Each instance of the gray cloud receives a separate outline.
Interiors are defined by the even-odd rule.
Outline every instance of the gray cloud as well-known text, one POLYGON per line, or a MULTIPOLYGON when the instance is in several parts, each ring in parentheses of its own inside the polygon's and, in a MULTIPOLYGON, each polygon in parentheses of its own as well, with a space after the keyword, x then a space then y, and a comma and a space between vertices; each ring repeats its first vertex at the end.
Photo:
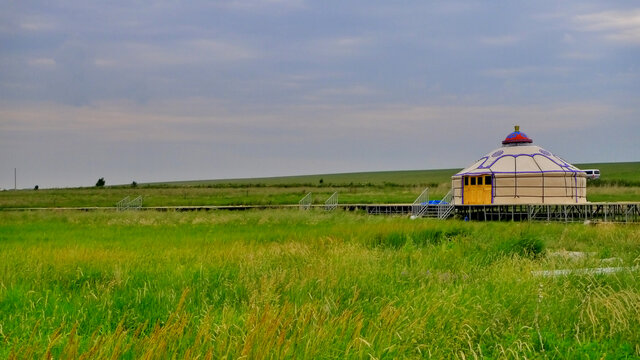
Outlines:
POLYGON ((521 39, 514 35, 500 35, 502 36, 484 37, 480 38, 480 42, 487 45, 494 46, 503 46, 512 45, 518 43, 521 39))
POLYGON ((597 32, 601 34, 604 39, 619 43, 635 45, 640 45, 640 8, 621 11, 605 11, 601 12, 577 15, 574 17, 574 21, 579 29, 585 31, 597 32))
POLYGON ((264 11, 271 8, 284 9, 299 9, 304 7, 304 0, 230 0, 232 1, 223 2, 221 6, 232 9, 255 11, 264 11))
POLYGON ((211 39, 190 39, 185 41, 179 41, 160 44, 134 43, 119 43, 109 44, 103 47, 95 59, 94 64, 101 67, 127 67, 146 68, 160 66, 174 66, 179 65, 188 66, 198 64, 204 64, 241 61, 258 57, 252 50, 239 45, 211 39))
POLYGON ((206 2, 197 0, 186 3, 165 1, 96 3, 75 1, 11 2, 0 15, 0 144, 0 187, 10 187, 12 167, 20 168, 25 186, 91 185, 102 175, 112 182, 143 181, 464 166, 477 155, 489 151, 518 122, 533 138, 573 162, 637 160, 638 148, 627 135, 640 133, 637 123, 640 88, 637 39, 637 7, 624 1, 609 3, 586 1, 516 3, 464 1, 407 2, 369 1, 238 0, 206 2))
MULTIPOLYGON (((606 104, 578 103, 520 106, 491 105, 475 106, 421 106, 395 105, 363 106, 329 104, 247 109, 237 112, 199 98, 179 103, 151 103, 143 106, 132 103, 109 103, 80 107, 45 104, 4 108, 0 115, 5 121, 0 128, 2 142, 16 147, 24 164, 38 163, 41 157, 48 158, 50 153, 43 153, 41 148, 55 147, 54 154, 62 159, 76 159, 80 150, 84 160, 85 148, 119 154, 125 149, 154 149, 170 159, 166 166, 182 169, 170 179, 190 174, 196 178, 250 176, 250 169, 262 169, 264 175, 316 172, 421 168, 426 160, 438 167, 462 167, 476 155, 496 147, 513 125, 518 124, 536 140, 573 161, 603 160, 602 150, 588 143, 594 139, 571 137, 575 129, 600 134, 607 133, 609 118, 617 118, 620 129, 630 134, 639 130, 634 120, 639 115, 636 109, 614 107, 606 104), (165 151, 190 152, 188 161, 184 162, 165 151), (432 148, 447 149, 447 157, 440 152, 430 153, 432 148), (50 139, 40 146, 32 141, 50 139), (229 163, 228 157, 241 162, 229 163), (174 150, 181 145, 185 150, 174 150), (461 147, 452 144, 466 144, 461 147)), ((92 166, 111 172, 111 181, 126 183, 132 177, 148 181, 161 180, 152 176, 158 172, 158 163, 144 151, 129 154, 138 161, 134 172, 130 169, 119 174, 115 171, 120 164, 97 154, 92 166)), ((59 175, 90 181, 83 169, 74 168, 74 162, 64 161, 65 172, 59 175)), ((61 180, 50 174, 43 179, 33 180, 44 185, 59 185, 61 180)), ((5 153, 0 160, 9 161, 5 153)))
POLYGON ((51 68, 55 67, 56 63, 55 59, 49 58, 33 58, 28 60, 28 64, 32 66, 46 68, 51 68))

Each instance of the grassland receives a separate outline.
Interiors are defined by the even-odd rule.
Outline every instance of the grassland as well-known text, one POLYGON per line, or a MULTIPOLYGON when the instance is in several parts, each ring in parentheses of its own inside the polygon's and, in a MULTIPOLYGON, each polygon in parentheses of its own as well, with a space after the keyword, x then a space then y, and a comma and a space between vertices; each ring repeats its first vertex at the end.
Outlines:
MULTIPOLYGON (((227 205, 266 205, 295 204, 308 192, 314 193, 314 203, 322 204, 335 190, 339 193, 341 203, 411 203, 425 187, 429 187, 431 199, 441 199, 450 189, 450 176, 459 169, 315 175, 272 178, 240 179, 143 184, 135 188, 128 186, 112 186, 103 188, 51 189, 11 191, 0 191, 0 208, 61 207, 110 207, 126 196, 143 196, 145 206, 204 206, 227 205)), ((603 171, 601 180, 588 182, 588 201, 640 201, 640 162, 633 163, 579 164, 580 168, 599 168, 603 171)))
MULTIPOLYGON (((143 196, 145 206, 252 205, 265 205, 296 204, 308 191, 313 193, 314 203, 321 204, 335 191, 339 191, 341 203, 411 203, 424 188, 417 186, 353 185, 355 186, 280 186, 276 185, 270 186, 257 185, 251 186, 213 186, 154 187, 142 186, 134 189, 118 187, 99 189, 94 188, 41 190, 35 191, 10 191, 0 192, 0 208, 41 207, 111 207, 126 196, 143 196)), ((444 185, 436 189, 443 196, 449 189, 444 185)))
POLYGON ((319 184, 321 179, 323 183, 341 186, 347 186, 355 184, 362 185, 379 185, 390 184, 407 186, 416 185, 438 184, 449 182, 452 175, 461 169, 438 169, 436 170, 415 170, 348 173, 294 176, 255 178, 187 181, 153 183, 149 185, 200 186, 234 184, 248 185, 261 184, 269 186, 278 185, 278 186, 287 185, 307 184, 315 186, 319 184))
POLYGON ((443 197, 449 189, 450 174, 456 170, 426 170, 414 171, 314 175, 307 176, 246 179, 238 179, 142 184, 135 188, 127 186, 117 186, 102 188, 49 189, 0 192, 0 208, 39 207, 110 207, 126 196, 144 196, 144 206, 265 205, 296 204, 308 192, 314 193, 314 203, 322 204, 335 190, 340 193, 340 201, 344 203, 410 203, 427 187, 431 188, 433 196, 443 197))
POLYGON ((640 273, 626 270, 612 275, 574 275, 552 278, 532 276, 532 271, 607 266, 634 266, 640 263, 640 227, 609 225, 443 222, 392 217, 374 217, 356 213, 275 210, 237 213, 75 212, 0 212, 0 358, 8 358, 243 358, 503 358, 640 358, 640 273), (581 251, 584 257, 569 256, 565 251, 581 251))

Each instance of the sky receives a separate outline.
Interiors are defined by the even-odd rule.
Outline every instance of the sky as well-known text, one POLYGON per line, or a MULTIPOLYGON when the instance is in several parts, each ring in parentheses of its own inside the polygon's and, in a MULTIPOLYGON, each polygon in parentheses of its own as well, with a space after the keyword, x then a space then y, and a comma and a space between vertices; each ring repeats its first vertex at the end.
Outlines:
POLYGON ((532 1, 427 1, 333 0, 119 1, 98 2, 74 0, 23 1, 0 0, 0 167, 0 188, 14 188, 14 169, 17 169, 17 188, 91 186, 102 176, 108 185, 147 182, 418 169, 463 168, 495 148, 517 124, 537 144, 574 163, 640 161, 640 3, 633 1, 548 0, 532 1))

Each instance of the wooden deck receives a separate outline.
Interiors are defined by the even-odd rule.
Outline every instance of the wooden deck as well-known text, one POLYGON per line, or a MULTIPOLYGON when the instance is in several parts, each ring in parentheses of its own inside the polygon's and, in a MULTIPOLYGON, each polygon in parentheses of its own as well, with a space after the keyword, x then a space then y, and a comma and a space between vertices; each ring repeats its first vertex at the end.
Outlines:
MULTIPOLYGON (((542 204, 520 205, 457 205, 450 216, 473 221, 528 221, 591 222, 640 223, 640 203, 630 202, 618 202, 614 203, 594 203, 563 205, 546 205, 542 204)), ((215 206, 176 206, 142 207, 137 210, 141 211, 183 212, 194 211, 237 211, 283 209, 301 209, 298 204, 286 205, 237 205, 215 206)), ((346 211, 362 211, 372 215, 410 215, 412 211, 412 204, 338 204, 336 209, 346 211)), ((0 211, 117 211, 118 207, 74 207, 72 208, 4 208, 0 211)), ((311 205, 311 209, 317 211, 325 209, 325 205, 311 205)), ((439 205, 427 205, 432 208, 439 205)))

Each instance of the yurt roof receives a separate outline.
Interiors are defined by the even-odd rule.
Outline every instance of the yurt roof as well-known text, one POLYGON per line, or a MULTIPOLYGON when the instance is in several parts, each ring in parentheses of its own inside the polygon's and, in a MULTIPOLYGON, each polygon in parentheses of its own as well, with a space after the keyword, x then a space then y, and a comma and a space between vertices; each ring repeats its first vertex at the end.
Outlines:
POLYGON ((538 146, 532 144, 533 141, 516 127, 516 131, 508 135, 504 142, 502 147, 495 149, 479 159, 474 163, 453 176, 493 174, 515 174, 566 173, 579 173, 584 174, 581 170, 567 162, 560 157, 538 146))

